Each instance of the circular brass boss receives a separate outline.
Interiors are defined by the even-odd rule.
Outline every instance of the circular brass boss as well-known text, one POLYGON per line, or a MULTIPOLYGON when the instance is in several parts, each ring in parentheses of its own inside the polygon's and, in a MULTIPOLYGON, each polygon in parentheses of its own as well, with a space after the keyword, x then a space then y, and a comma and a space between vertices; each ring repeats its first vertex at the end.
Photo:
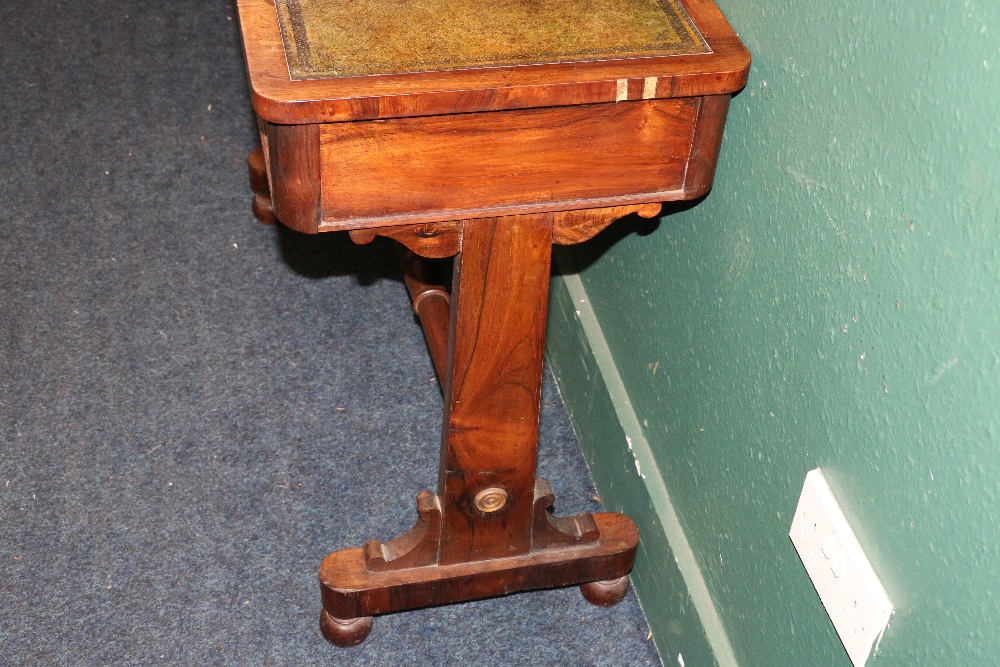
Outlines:
POLYGON ((474 501, 476 508, 482 512, 487 513, 491 513, 501 510, 507 504, 507 493, 502 489, 494 487, 490 487, 481 491, 475 496, 474 501))

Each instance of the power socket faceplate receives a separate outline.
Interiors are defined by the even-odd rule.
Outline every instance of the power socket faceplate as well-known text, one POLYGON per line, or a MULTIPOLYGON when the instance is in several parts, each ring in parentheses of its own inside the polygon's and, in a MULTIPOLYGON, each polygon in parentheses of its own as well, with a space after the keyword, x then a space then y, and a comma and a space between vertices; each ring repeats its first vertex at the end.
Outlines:
POLYGON ((822 474, 818 468, 807 474, 789 535, 817 592, 855 667, 863 667, 875 642, 879 639, 889 621, 893 608, 885 592, 822 474))

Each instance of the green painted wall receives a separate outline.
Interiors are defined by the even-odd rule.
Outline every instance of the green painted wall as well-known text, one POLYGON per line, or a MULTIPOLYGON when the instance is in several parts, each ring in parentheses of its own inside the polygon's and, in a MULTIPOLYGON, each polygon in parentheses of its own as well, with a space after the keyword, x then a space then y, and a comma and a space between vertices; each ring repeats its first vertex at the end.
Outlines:
MULTIPOLYGON (((662 517, 649 499, 667 493, 710 597, 698 609, 714 607, 739 665, 850 665, 786 534, 806 471, 821 466, 897 609, 871 665, 991 665, 1000 662, 1000 376, 1000 2, 994 0, 878 2, 855 0, 719 0, 719 5, 755 57, 749 84, 733 101, 713 193, 697 206, 665 215, 648 235, 608 233, 572 252, 595 321, 581 320, 557 277, 550 333, 551 360, 605 501, 654 526, 662 517), (663 489, 636 474, 622 441, 630 426, 607 426, 620 417, 595 373, 593 334, 608 343, 603 365, 614 368, 662 479, 663 489)), ((660 530, 654 527, 638 566, 637 586, 666 665, 676 665, 682 642, 695 643, 684 660, 688 667, 713 661, 699 645, 691 600, 660 530)))

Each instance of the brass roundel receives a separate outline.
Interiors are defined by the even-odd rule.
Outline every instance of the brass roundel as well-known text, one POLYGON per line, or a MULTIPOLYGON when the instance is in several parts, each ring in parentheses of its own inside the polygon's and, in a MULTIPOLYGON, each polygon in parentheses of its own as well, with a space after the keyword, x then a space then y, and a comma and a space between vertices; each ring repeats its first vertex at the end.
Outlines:
POLYGON ((504 508, 507 502, 507 493, 502 489, 494 487, 490 487, 481 491, 475 496, 474 501, 476 508, 482 512, 486 513, 490 513, 498 511, 504 508))

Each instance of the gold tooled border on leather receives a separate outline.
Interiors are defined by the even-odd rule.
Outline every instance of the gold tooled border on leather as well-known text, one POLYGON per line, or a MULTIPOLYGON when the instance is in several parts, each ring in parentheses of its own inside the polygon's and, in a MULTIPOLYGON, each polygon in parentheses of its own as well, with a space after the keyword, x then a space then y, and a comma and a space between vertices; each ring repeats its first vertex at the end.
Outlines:
POLYGON ((489 5, 470 0, 274 0, 291 79, 296 80, 435 71, 544 63, 554 63, 636 57, 711 53, 710 47, 677 0, 489 0, 489 5))

